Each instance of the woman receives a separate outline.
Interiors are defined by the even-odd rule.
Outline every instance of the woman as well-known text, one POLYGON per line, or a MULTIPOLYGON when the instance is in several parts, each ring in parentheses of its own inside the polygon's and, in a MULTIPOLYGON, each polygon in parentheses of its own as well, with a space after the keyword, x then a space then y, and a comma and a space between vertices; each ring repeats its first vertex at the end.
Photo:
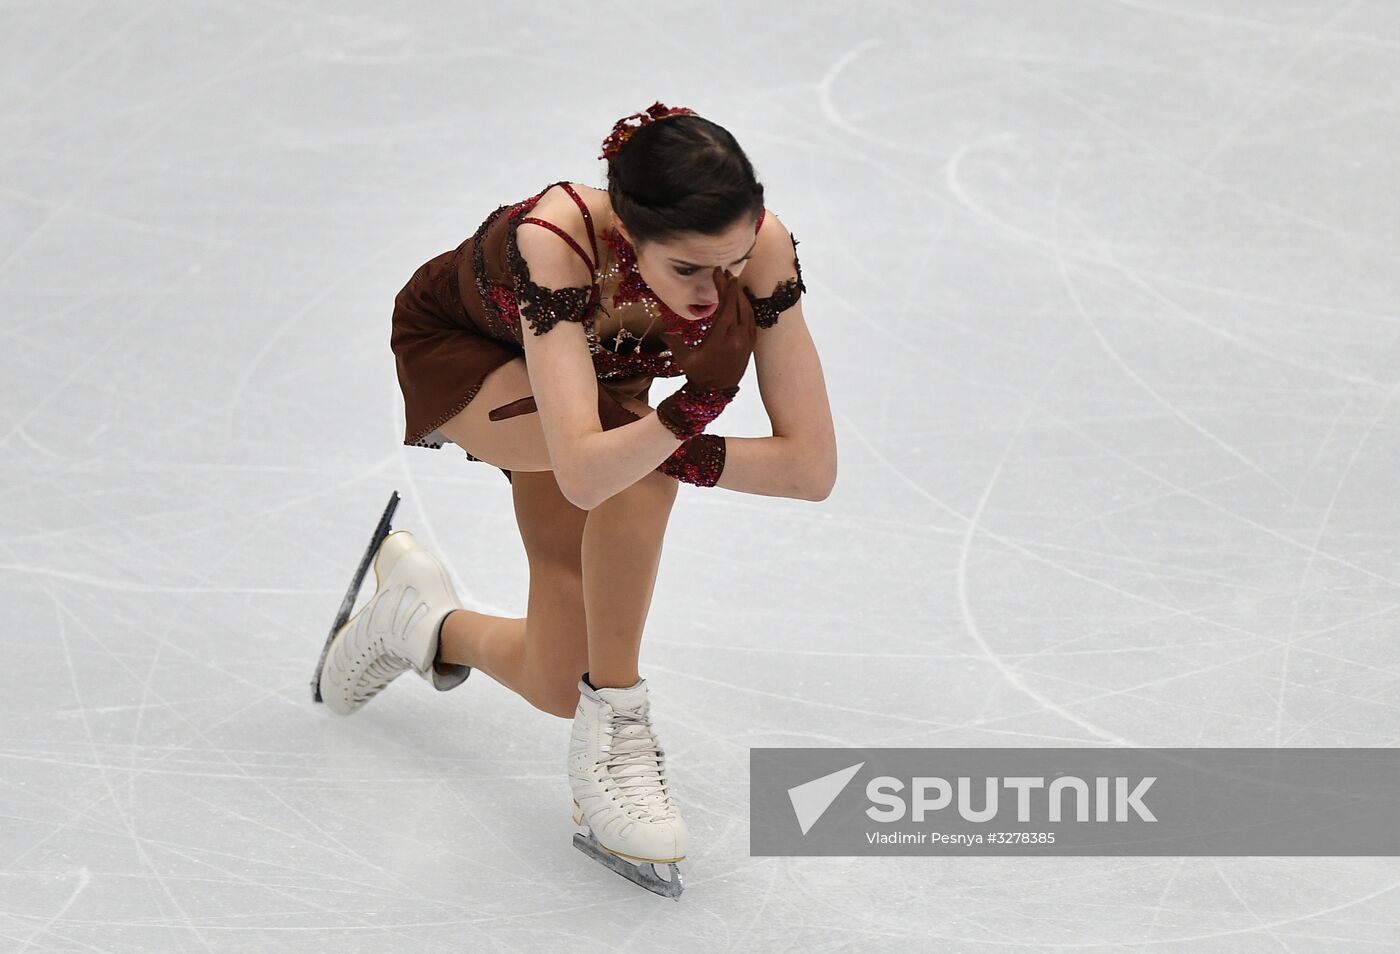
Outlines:
POLYGON ((531 569, 527 618, 497 618, 462 609, 446 573, 406 530, 389 534, 375 550, 376 596, 332 638, 319 679, 320 694, 334 712, 352 713, 410 667, 441 691, 456 687, 478 668, 546 712, 575 721, 568 761, 576 822, 589 828, 583 850, 653 891, 677 895, 687 832, 666 782, 665 758, 648 717, 647 686, 637 671, 639 647, 678 481, 757 494, 822 500, 836 480, 836 446, 820 363, 801 313, 797 242, 763 205, 763 191, 744 152, 728 131, 686 109, 657 104, 618 121, 602 147, 609 171, 607 192, 560 181, 522 202, 496 209, 464 244, 423 264, 396 298, 391 339, 406 410, 405 444, 435 448, 451 441, 471 459, 497 466, 512 483, 513 505, 531 569), (773 438, 727 438, 706 431, 736 393, 752 355, 773 438), (653 408, 646 401, 652 378, 682 375, 687 384, 653 408), (617 857, 636 863, 671 864, 670 884, 617 857))

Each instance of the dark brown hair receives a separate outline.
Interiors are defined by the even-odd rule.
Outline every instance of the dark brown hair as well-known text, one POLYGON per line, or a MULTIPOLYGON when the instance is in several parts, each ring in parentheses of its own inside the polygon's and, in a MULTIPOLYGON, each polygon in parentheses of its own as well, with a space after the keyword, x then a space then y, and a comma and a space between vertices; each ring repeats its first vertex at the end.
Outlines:
POLYGON ((696 115, 680 115, 654 121, 635 130, 628 141, 608 160, 608 191, 614 212, 625 223, 637 246, 652 241, 673 241, 682 233, 699 233, 710 236, 720 235, 744 220, 755 221, 764 208, 764 190, 741 146, 725 128, 696 115))

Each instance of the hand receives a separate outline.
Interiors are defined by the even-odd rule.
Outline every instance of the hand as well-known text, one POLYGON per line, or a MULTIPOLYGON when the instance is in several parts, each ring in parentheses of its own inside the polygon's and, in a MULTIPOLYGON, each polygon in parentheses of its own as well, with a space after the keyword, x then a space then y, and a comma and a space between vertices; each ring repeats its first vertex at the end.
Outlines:
POLYGON ((662 332, 661 337, 670 349, 672 361, 684 372, 689 383, 699 388, 724 390, 736 387, 746 372, 755 345, 757 328, 751 303, 737 279, 729 275, 723 268, 716 266, 711 274, 720 297, 718 307, 709 320, 711 325, 698 345, 691 347, 675 332, 662 332))

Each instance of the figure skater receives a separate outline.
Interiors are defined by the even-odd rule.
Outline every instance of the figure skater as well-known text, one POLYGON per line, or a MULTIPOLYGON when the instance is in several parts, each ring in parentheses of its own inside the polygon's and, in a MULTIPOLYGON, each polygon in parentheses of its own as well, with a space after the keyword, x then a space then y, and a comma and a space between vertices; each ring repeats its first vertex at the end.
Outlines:
POLYGON ((530 568, 527 617, 501 618, 463 609, 445 570, 406 530, 388 531, 397 493, 392 496, 324 648, 312 694, 339 715, 353 713, 410 667, 440 691, 457 687, 477 668, 545 712, 574 720, 567 763, 580 849, 658 895, 679 897, 688 833, 670 789, 666 758, 650 719, 647 684, 638 671, 639 649, 678 483, 816 501, 827 498, 836 479, 836 444, 820 361, 800 309, 803 286, 794 237, 764 204, 764 190, 743 150, 727 130, 686 108, 657 104, 617 121, 598 156, 608 162, 606 191, 560 180, 521 202, 496 208, 468 240, 422 265, 395 298, 390 341, 405 405, 405 444, 436 449, 452 442, 470 459, 497 467, 512 484, 513 507, 530 568), (706 431, 735 396, 752 355, 773 437, 725 437, 706 431), (686 384, 652 408, 647 399, 653 378, 685 375, 686 384), (373 561, 376 595, 347 622, 361 578, 373 561))

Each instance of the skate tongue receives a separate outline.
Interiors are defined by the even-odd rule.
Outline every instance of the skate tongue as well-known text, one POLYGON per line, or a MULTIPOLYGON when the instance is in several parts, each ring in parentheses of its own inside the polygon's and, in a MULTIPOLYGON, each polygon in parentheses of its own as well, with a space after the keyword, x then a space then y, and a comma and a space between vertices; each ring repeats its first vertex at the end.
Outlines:
POLYGON ((640 679, 634 686, 623 688, 603 688, 596 690, 597 694, 615 708, 624 708, 635 711, 641 709, 647 700, 647 692, 645 679, 640 679))
MULTIPOLYGON (((660 791, 661 779, 654 748, 655 738, 640 725, 625 719, 615 730, 610 771, 620 787, 633 798, 649 803, 664 804, 664 797, 660 791)), ((648 704, 645 678, 633 686, 624 688, 604 688, 596 690, 597 694, 615 710, 622 710, 644 719, 648 704)))

